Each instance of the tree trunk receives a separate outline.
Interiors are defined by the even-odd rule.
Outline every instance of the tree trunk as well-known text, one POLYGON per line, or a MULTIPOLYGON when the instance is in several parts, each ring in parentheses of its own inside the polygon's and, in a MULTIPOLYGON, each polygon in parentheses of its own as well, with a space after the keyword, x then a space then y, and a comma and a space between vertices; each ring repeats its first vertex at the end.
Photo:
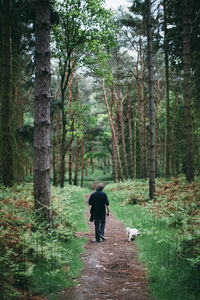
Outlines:
POLYGON ((35 98, 34 141, 34 192, 35 208, 38 214, 42 219, 46 219, 48 223, 52 222, 50 190, 50 85, 51 81, 50 60, 50 2, 47 0, 38 0, 36 6, 36 22, 35 29, 36 27, 35 36, 36 40, 35 55, 35 61, 36 65, 35 72, 35 98))
POLYGON ((84 179, 84 138, 82 135, 81 142, 81 187, 83 187, 84 179))
POLYGON ((146 135, 147 137, 146 130, 146 107, 145 90, 145 86, 144 88, 145 82, 144 74, 145 72, 145 66, 144 61, 142 56, 142 52, 141 45, 140 46, 140 52, 141 69, 142 73, 141 82, 142 93, 141 102, 141 110, 142 128, 142 142, 141 140, 142 148, 142 159, 143 163, 142 170, 142 178, 146 179, 147 177, 147 144, 146 135))
POLYGON ((137 117, 136 119, 137 112, 135 112, 134 121, 134 179, 136 179, 137 175, 137 117))
POLYGON ((72 145, 73 139, 73 125, 72 104, 72 90, 73 76, 73 72, 72 75, 68 83, 69 91, 69 116, 71 123, 70 129, 69 152, 69 161, 68 180, 69 184, 72 185, 72 169, 73 153, 73 149, 72 145))
MULTIPOLYGON (((112 135, 112 166, 114 177, 114 182, 118 182, 119 178, 118 173, 118 163, 116 151, 116 147, 115 147, 113 131, 111 129, 112 135)), ((112 86, 111 93, 110 110, 112 121, 113 119, 113 111, 114 99, 113 88, 112 86)))
POLYGON ((66 168, 65 163, 65 158, 66 140, 66 118, 65 114, 64 105, 65 89, 64 91, 61 87, 61 96, 62 114, 62 124, 61 126, 62 130, 61 145, 61 149, 60 166, 60 187, 64 187, 65 179, 65 172, 66 168))
POLYGON ((149 84, 149 109, 150 131, 150 156, 149 177, 149 195, 150 199, 154 199, 155 189, 155 125, 154 104, 154 87, 153 80, 154 82, 153 73, 153 65, 152 44, 152 34, 151 13, 151 0, 147 0, 147 31, 148 53, 148 62, 149 84))
POLYGON ((124 179, 123 170, 122 168, 120 156, 119 149, 117 141, 114 127, 112 117, 110 111, 108 102, 106 94, 106 91, 104 85, 104 81, 102 86, 103 88, 104 98, 106 106, 108 116, 111 129, 114 140, 115 148, 116 148, 117 160, 118 158, 119 168, 120 176, 122 180, 124 179))
POLYGON ((76 140, 76 152, 75 161, 75 165, 74 180, 74 185, 78 186, 78 178, 79 162, 79 149, 80 145, 79 141, 79 137, 77 135, 76 140))
POLYGON ((155 84, 156 89, 157 93, 156 113, 156 124, 155 128, 156 134, 156 140, 155 157, 155 176, 158 177, 158 161, 160 149, 160 145, 161 141, 160 136, 160 129, 161 111, 161 92, 160 88, 159 79, 157 85, 155 84))
POLYGON ((123 160, 124 168, 126 179, 128 178, 128 172, 127 155, 126 151, 125 136, 125 128, 123 114, 123 100, 120 100, 119 89, 119 87, 117 87, 117 97, 118 109, 118 113, 120 121, 121 129, 121 134, 122 148, 123 160))
POLYGON ((1 167, 2 182, 7 186, 12 186, 14 180, 13 163, 13 144, 12 121, 12 83, 11 79, 12 77, 11 38, 11 0, 3 0, 1 3, 1 21, 2 25, 1 30, 1 37, 2 61, 1 68, 2 74, 1 81, 2 79, 1 86, 1 127, 1 163, 0 161, 1 167))
POLYGON ((176 177, 177 176, 176 167, 176 160, 177 160, 176 156, 176 152, 175 148, 176 142, 175 129, 176 115, 178 106, 179 96, 179 92, 178 87, 179 81, 177 85, 176 85, 174 93, 175 93, 175 103, 173 107, 172 121, 171 138, 172 143, 171 146, 171 162, 172 176, 176 177))
POLYGON ((53 175, 53 185, 56 186, 57 186, 58 182, 57 179, 57 175, 56 160, 56 127, 54 127, 53 130, 53 136, 52 140, 53 138, 52 145, 53 143, 52 148, 52 159, 53 175))
POLYGON ((133 153, 133 143, 132 132, 131 115, 131 100, 129 95, 128 98, 128 110, 127 115, 128 121, 129 137, 129 148, 130 164, 130 170, 131 178, 134 178, 134 170, 133 153))
POLYGON ((165 120, 165 177, 168 178, 170 177, 170 150, 169 152, 170 145, 170 141, 169 130, 170 132, 169 125, 169 101, 170 103, 169 94, 169 64, 168 57, 169 55, 168 50, 167 31, 167 26, 166 7, 166 0, 163 0, 164 16, 164 45, 165 65, 165 75, 166 101, 165 120))
POLYGON ((194 180, 194 150, 193 131, 191 111, 192 104, 191 97, 191 91, 190 56, 190 45, 191 23, 191 16, 190 18, 191 10, 190 1, 188 0, 182 0, 183 18, 183 44, 184 66, 184 94, 185 116, 186 139, 186 178, 188 182, 190 182, 194 180))

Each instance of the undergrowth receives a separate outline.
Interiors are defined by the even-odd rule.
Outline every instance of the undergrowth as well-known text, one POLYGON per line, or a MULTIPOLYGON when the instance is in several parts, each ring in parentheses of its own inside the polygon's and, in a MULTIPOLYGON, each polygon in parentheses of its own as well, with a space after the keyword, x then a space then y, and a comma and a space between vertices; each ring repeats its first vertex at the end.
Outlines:
POLYGON ((123 182, 116 184, 111 184, 107 185, 105 190, 109 197, 111 209, 115 216, 128 226, 135 227, 141 231, 141 235, 135 240, 139 250, 139 259, 144 262, 148 270, 148 275, 150 282, 150 288, 154 297, 161 300, 195 300, 200 299, 200 232, 199 228, 200 222, 200 206, 199 202, 200 196, 200 186, 199 182, 188 184, 182 178, 169 181, 163 180, 157 180, 157 184, 156 200, 151 202, 148 200, 148 182, 140 180, 123 182))
POLYGON ((0 275, 0 299, 27 299, 35 295, 41 295, 53 299, 56 293, 66 286, 75 284, 74 279, 79 273, 82 267, 82 263, 80 259, 80 255, 84 250, 83 246, 85 242, 84 238, 75 238, 76 231, 87 231, 84 213, 85 209, 85 196, 86 190, 77 187, 67 186, 63 189, 57 188, 52 188, 53 227, 48 230, 46 224, 38 221, 33 209, 33 188, 32 184, 22 184, 11 189, 1 186, 0 193, 0 275))

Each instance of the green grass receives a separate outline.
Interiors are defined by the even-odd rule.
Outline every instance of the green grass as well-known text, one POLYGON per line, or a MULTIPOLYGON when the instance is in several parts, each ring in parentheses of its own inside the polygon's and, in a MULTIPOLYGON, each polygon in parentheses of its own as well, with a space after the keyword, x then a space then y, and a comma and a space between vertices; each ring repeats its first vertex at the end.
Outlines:
POLYGON ((32 184, 23 184, 10 189, 2 187, 0 191, 0 225, 1 229, 0 234, 0 262, 1 266, 0 273, 0 299, 22 299, 22 293, 27 292, 30 298, 34 295, 42 295, 50 299, 56 299, 56 294, 61 290, 71 285, 75 285, 75 279, 80 273, 83 267, 81 255, 84 252, 85 238, 78 238, 74 235, 77 231, 86 232, 88 231, 85 214, 86 204, 85 194, 89 193, 88 189, 66 185, 63 189, 52 187, 52 201, 54 226, 47 231, 45 223, 38 222, 33 209, 33 188, 32 184))
POLYGON ((183 237, 180 236, 179 228, 172 228, 163 220, 156 217, 155 214, 150 212, 147 206, 133 205, 129 203, 133 198, 140 202, 143 197, 143 204, 147 199, 148 183, 143 181, 137 182, 128 181, 121 183, 108 185, 105 190, 110 201, 110 208, 112 213, 127 226, 131 227, 135 227, 141 231, 141 235, 135 240, 138 248, 139 260, 144 263, 147 268, 150 282, 150 289, 153 296, 159 300, 167 300, 171 299, 176 300, 196 300, 200 299, 200 274, 199 265, 194 265, 182 256, 183 250, 183 237))

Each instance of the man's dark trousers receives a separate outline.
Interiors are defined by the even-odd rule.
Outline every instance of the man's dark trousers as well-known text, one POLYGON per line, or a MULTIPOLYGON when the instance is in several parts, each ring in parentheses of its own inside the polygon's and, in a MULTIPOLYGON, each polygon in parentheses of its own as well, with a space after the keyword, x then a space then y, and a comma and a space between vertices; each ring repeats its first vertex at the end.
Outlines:
POLYGON ((101 215, 103 216, 97 216, 99 217, 95 216, 94 218, 95 230, 96 241, 99 242, 100 242, 100 236, 104 236, 104 232, 105 226, 106 215, 101 215))

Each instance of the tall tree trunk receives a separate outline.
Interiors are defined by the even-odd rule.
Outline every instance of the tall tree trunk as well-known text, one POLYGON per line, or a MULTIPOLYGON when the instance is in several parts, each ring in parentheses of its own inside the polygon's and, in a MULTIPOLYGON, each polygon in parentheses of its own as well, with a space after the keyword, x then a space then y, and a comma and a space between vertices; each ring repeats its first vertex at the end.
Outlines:
POLYGON ((166 100, 165 119, 165 177, 168 178, 170 177, 170 150, 169 152, 170 146, 170 139, 169 130, 170 132, 169 125, 169 101, 170 103, 169 94, 169 62, 168 57, 169 55, 168 50, 167 31, 167 19, 166 12, 167 14, 166 4, 166 0, 163 0, 164 16, 164 45, 165 65, 165 80, 166 96, 166 100))
POLYGON ((192 104, 191 95, 191 91, 190 56, 190 45, 191 23, 191 6, 189 0, 182 0, 183 20, 183 44, 184 66, 184 94, 185 116, 186 139, 186 178, 188 182, 194 181, 194 152, 193 129, 191 111, 192 104))
POLYGON ((134 179, 136 179, 137 175, 137 119, 136 115, 137 117, 137 113, 135 110, 134 123, 134 179))
POLYGON ((81 142, 81 187, 83 187, 84 179, 84 138, 82 135, 81 142))
POLYGON ((14 180, 13 163, 13 152, 12 113, 12 84, 11 77, 12 79, 11 41, 11 0, 2 0, 1 3, 1 32, 2 36, 1 40, 2 58, 1 56, 2 61, 1 68, 2 74, 1 99, 2 97, 1 106, 1 142, 1 166, 2 182, 7 186, 11 186, 14 180))
POLYGON ((155 84, 157 95, 156 112, 156 124, 155 128, 156 134, 156 141, 155 158, 155 175, 157 178, 158 174, 158 160, 160 148, 160 141, 161 143, 160 134, 160 129, 161 111, 161 104, 160 106, 161 100, 161 93, 159 81, 158 79, 157 85, 155 84))
POLYGON ((126 151, 125 136, 125 129, 123 113, 123 101, 124 99, 121 100, 120 98, 119 91, 119 86, 117 86, 117 97, 118 109, 118 113, 120 121, 121 129, 121 134, 122 148, 123 160, 124 168, 126 179, 128 178, 128 172, 127 155, 126 151))
POLYGON ((61 148, 60 165, 60 187, 64 187, 65 179, 65 172, 66 168, 65 163, 65 158, 66 140, 66 118, 64 106, 65 104, 65 90, 61 88, 61 96, 62 114, 62 120, 61 124, 62 131, 61 144, 61 148))
POLYGON ((150 131, 150 156, 149 177, 149 195, 150 199, 154 199, 155 189, 155 124, 154 103, 154 85, 153 80, 154 82, 153 73, 153 65, 152 44, 152 34, 151 13, 151 0, 147 0, 147 31, 148 53, 148 62, 149 84, 149 109, 150 131))
MULTIPOLYGON (((112 168, 114 176, 114 182, 118 182, 119 178, 118 173, 118 162, 117 158, 116 149, 114 141, 114 135, 112 130, 111 129, 112 135, 112 168)), ((112 120, 113 120, 113 109, 114 99, 113 88, 112 86, 111 93, 110 110, 110 112, 112 120)))
POLYGON ((132 131, 131 114, 131 100, 129 95, 128 98, 128 110, 127 115, 128 121, 129 137, 129 148, 130 164, 130 170, 131 178, 134 178, 134 170, 133 153, 133 140, 132 136, 133 137, 132 131))
POLYGON ((144 60, 142 56, 142 52, 141 45, 140 43, 140 61, 142 74, 141 79, 141 92, 142 90, 141 99, 141 110, 142 128, 142 142, 141 140, 142 148, 142 162, 143 160, 142 167, 142 178, 146 179, 147 177, 147 151, 146 126, 146 108, 145 89, 145 77, 144 75, 145 71, 145 67, 144 60))
POLYGON ((57 113, 56 116, 56 155, 57 153, 56 158, 56 166, 57 170, 56 171, 58 175, 58 182, 56 183, 60 182, 60 172, 58 171, 60 159, 61 159, 61 132, 60 117, 60 113, 57 113))
POLYGON ((171 130, 171 139, 172 143, 171 146, 171 162, 172 176, 177 176, 176 167, 176 159, 177 161, 176 154, 175 146, 176 142, 175 129, 176 115, 178 106, 179 96, 179 91, 178 86, 179 82, 178 82, 175 88, 174 95, 175 93, 175 103, 173 107, 172 121, 171 130))
POLYGON ((53 128, 53 133, 52 148, 52 159, 53 175, 53 185, 56 186, 57 186, 58 182, 57 179, 57 175, 56 160, 56 127, 53 128))
POLYGON ((79 163, 79 149, 80 147, 79 138, 77 135, 76 140, 76 150, 75 161, 75 165, 74 180, 74 185, 78 186, 78 179, 79 163))
POLYGON ((35 36, 36 39, 35 56, 36 69, 35 74, 35 98, 34 141, 34 192, 35 208, 39 216, 46 219, 48 223, 52 222, 50 190, 50 85, 51 81, 50 60, 50 0, 37 0, 36 7, 36 22, 35 29, 36 27, 35 36))
POLYGON ((71 124, 70 128, 69 149, 69 162, 68 177, 68 181, 71 186, 72 184, 72 172, 73 150, 72 144, 73 140, 73 126, 74 122, 73 122, 72 105, 72 90, 73 76, 73 72, 72 75, 68 83, 69 91, 69 116, 71 124))
POLYGON ((104 81, 102 87, 103 87, 104 99, 106 106, 108 116, 110 125, 114 140, 115 147, 116 149, 117 157, 119 165, 119 170, 121 179, 123 180, 124 178, 123 171, 121 163, 120 155, 119 151, 119 147, 118 145, 116 136, 114 127, 112 117, 110 111, 108 102, 106 94, 106 91, 104 85, 104 81))

